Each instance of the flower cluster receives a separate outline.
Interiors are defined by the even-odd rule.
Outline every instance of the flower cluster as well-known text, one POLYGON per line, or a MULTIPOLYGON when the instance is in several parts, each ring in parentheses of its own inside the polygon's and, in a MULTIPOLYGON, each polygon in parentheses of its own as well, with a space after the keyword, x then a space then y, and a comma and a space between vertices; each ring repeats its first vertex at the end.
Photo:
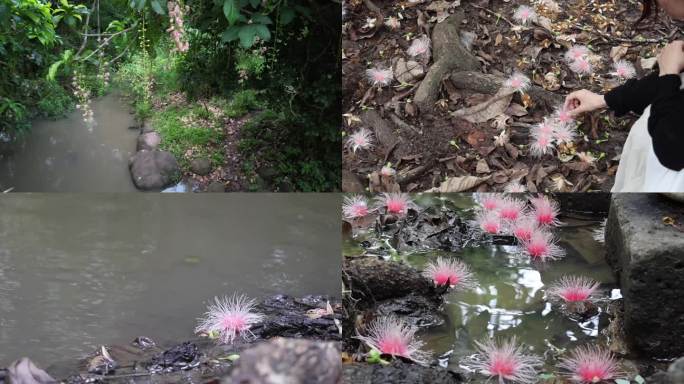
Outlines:
POLYGON ((541 157, 552 151, 557 146, 563 144, 569 144, 573 142, 577 136, 576 124, 574 120, 570 115, 568 110, 563 105, 559 105, 551 116, 552 117, 546 118, 540 123, 535 126, 530 132, 531 141, 530 146, 530 154, 536 157, 541 157))
MULTIPOLYGON (((78 101, 76 108, 81 111, 84 123, 90 125, 94 123, 94 114, 91 105, 91 94, 90 90, 86 88, 84 84, 84 80, 83 75, 76 71, 72 80, 72 91, 74 95, 78 101)), ((92 130, 92 127, 89 129, 92 130)))
POLYGON ((377 211, 390 215, 401 217, 405 216, 409 210, 416 206, 407 193, 384 193, 376 197, 373 207, 369 207, 369 203, 365 197, 361 195, 354 195, 345 197, 342 207, 342 212, 345 219, 357 219, 368 215, 377 211))
POLYGON ((537 261, 544 261, 562 258, 565 254, 564 250, 557 245, 557 241, 550 230, 561 223, 557 219, 559 212, 558 204, 545 196, 531 198, 528 203, 512 196, 497 194, 480 194, 479 199, 481 207, 477 213, 474 225, 478 232, 489 235, 511 235, 517 239, 522 253, 537 261))
POLYGON ((187 52, 189 48, 189 44, 185 37, 185 33, 183 17, 183 12, 179 4, 173 1, 168 1, 168 6, 170 22, 170 27, 166 30, 170 33, 171 37, 175 44, 177 52, 187 52))
POLYGON ((591 52, 589 50, 586 46, 580 45, 575 45, 568 49, 565 55, 565 59, 569 66, 571 70, 579 75, 586 75, 591 74, 593 70, 593 66, 590 60, 589 56, 591 52))

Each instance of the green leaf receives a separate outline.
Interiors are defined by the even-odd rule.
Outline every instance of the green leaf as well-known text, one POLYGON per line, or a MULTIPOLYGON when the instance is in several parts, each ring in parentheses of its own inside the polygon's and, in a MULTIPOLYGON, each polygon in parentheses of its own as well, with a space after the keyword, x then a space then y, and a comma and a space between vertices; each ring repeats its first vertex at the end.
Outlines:
POLYGON ((156 13, 160 15, 164 15, 165 13, 162 7, 162 6, 158 0, 152 0, 151 3, 151 5, 153 9, 156 13))
POLYGON ((265 41, 269 41, 271 37, 271 34, 267 26, 263 24, 254 24, 256 34, 263 40, 265 41))
POLYGON ((281 9, 280 18, 280 22, 282 25, 286 25, 290 23, 295 17, 295 13, 294 9, 288 7, 281 9))
POLYGON ((265 24, 270 25, 272 24, 272 21, 270 17, 266 15, 260 14, 256 14, 252 16, 252 21, 255 23, 265 24))
POLYGON ((252 8, 257 9, 257 8, 261 2, 260 0, 250 0, 250 6, 251 4, 252 8))
POLYGON ((48 80, 55 80, 58 71, 60 67, 63 63, 62 59, 52 64, 49 68, 48 74, 47 77, 48 80))
POLYGON ((146 0, 137 0, 139 1, 137 5, 137 9, 138 11, 142 11, 146 3, 146 0))
POLYGON ((617 384, 630 384, 630 381, 625 379, 616 379, 615 382, 617 384))
POLYGON ((240 28, 238 35, 240 39, 240 43, 242 47, 246 48, 250 48, 254 43, 257 32, 256 31, 255 25, 247 25, 240 28))
POLYGON ((240 13, 235 0, 224 0, 223 10, 225 16, 229 23, 229 25, 233 25, 237 20, 240 13))
POLYGON ((239 37, 238 35, 240 28, 236 26, 231 26, 226 29, 222 34, 222 42, 230 42, 238 39, 239 37))
POLYGON ((646 382, 644 378, 642 376, 638 375, 634 377, 634 381, 639 384, 644 384, 646 382))

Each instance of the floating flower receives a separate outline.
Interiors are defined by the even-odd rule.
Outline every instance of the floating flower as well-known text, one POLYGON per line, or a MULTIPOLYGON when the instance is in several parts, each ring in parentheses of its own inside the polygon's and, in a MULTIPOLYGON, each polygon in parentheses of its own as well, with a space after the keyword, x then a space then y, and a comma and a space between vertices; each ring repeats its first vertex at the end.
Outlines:
POLYGON ((635 68, 632 64, 625 60, 620 60, 613 64, 614 74, 623 79, 628 79, 632 78, 636 76, 636 72, 635 68))
POLYGON ((424 269, 423 275, 427 278, 433 281, 436 286, 443 286, 447 284, 452 288, 462 290, 473 289, 476 285, 476 281, 473 274, 468 266, 459 260, 455 259, 446 259, 439 256, 436 261, 429 262, 424 269))
POLYGON ((484 232, 488 234, 498 234, 502 229, 502 224, 498 215, 496 212, 486 211, 482 211, 477 214, 476 218, 476 222, 479 228, 484 232))
POLYGON ((589 55, 590 51, 586 46, 582 45, 575 45, 568 49, 568 50, 565 54, 565 59, 569 64, 579 59, 587 59, 589 55))
POLYGON ((573 125, 569 124, 556 124, 553 134, 553 138, 555 139, 558 144, 564 143, 568 144, 573 142, 577 135, 577 133, 573 125))
POLYGON ((514 224, 512 228, 512 233, 520 242, 529 241, 532 235, 537 228, 535 219, 530 216, 525 216, 518 219, 514 224))
POLYGON ((550 199, 546 196, 540 196, 540 197, 529 199, 533 207, 533 215, 536 219, 538 224, 545 225, 556 226, 560 224, 557 218, 559 211, 558 203, 550 199))
POLYGON ((569 64, 571 70, 579 75, 586 75, 591 74, 593 70, 593 66, 587 58, 578 58, 569 64))
POLYGON ((352 196, 345 196, 342 208, 343 216, 348 219, 353 219, 367 216, 370 212, 367 201, 365 197, 360 195, 354 195, 352 196))
POLYGON ((406 358, 421 364, 426 364, 431 357, 430 353, 421 350, 424 344, 415 338, 417 328, 410 325, 392 315, 378 318, 368 327, 368 336, 356 336, 359 339, 372 349, 384 354, 406 358))
POLYGON ((530 146, 530 154, 535 157, 541 157, 550 152, 554 148, 553 143, 553 138, 551 133, 543 133, 538 130, 532 130, 532 138, 533 140, 530 146))
POLYGON ((503 85, 505 87, 513 89, 518 92, 524 92, 530 87, 531 83, 531 79, 520 72, 516 71, 511 76, 511 77, 506 80, 503 85))
POLYGON ((365 128, 362 128, 350 135, 346 142, 346 146, 351 149, 355 153, 359 149, 368 149, 372 147, 372 136, 370 131, 365 128))
POLYGON ((235 294, 231 297, 225 297, 221 299, 215 297, 215 302, 209 305, 204 318, 200 319, 200 322, 196 329, 197 333, 204 332, 210 334, 218 334, 217 338, 220 342, 228 344, 233 342, 237 336, 241 336, 245 338, 251 327, 260 322, 266 317, 262 314, 253 312, 256 303, 253 299, 249 299, 245 296, 235 294))
POLYGON ((422 36, 413 40, 411 45, 407 51, 408 55, 413 57, 420 56, 425 56, 430 57, 430 39, 426 36, 422 36))
POLYGON ((371 68, 366 71, 367 76, 368 80, 372 85, 382 87, 389 85, 393 80, 393 72, 389 69, 384 69, 376 67, 377 68, 371 68))
POLYGON ((401 26, 399 19, 393 16, 391 16, 387 18, 384 23, 387 27, 393 30, 396 30, 400 28, 401 26))
POLYGON ((579 383, 598 383, 612 381, 618 376, 622 374, 620 370, 616 359, 610 351, 594 345, 576 347, 570 354, 570 356, 562 359, 559 367, 566 371, 566 375, 574 382, 579 383))
POLYGON ((541 230, 537 230, 531 234, 529 240, 523 241, 522 246, 525 253, 533 259, 535 260, 544 262, 548 260, 553 260, 561 258, 565 256, 564 250, 557 245, 556 242, 551 233, 541 230))
POLYGON ((513 19, 524 25, 533 22, 537 21, 538 16, 535 10, 528 6, 522 5, 514 12, 513 19))
POLYGON ((385 193, 377 198, 377 204, 382 207, 386 209, 387 214, 391 214, 399 216, 403 216, 407 214, 409 208, 411 208, 415 205, 411 199, 408 194, 402 193, 385 193))
POLYGON ((551 284, 547 292, 552 299, 559 299, 565 302, 581 302, 592 301, 595 297, 596 290, 599 288, 600 284, 592 279, 580 276, 563 276, 558 280, 551 284))
POLYGON ((498 377, 498 383, 504 383, 507 381, 511 383, 530 384, 537 382, 538 379, 536 369, 542 366, 543 362, 541 358, 535 355, 529 354, 525 354, 522 346, 518 344, 516 338, 514 337, 508 340, 489 340, 482 342, 475 342, 478 353, 474 356, 466 361, 464 361, 465 365, 479 373, 491 377, 489 378, 498 377))
POLYGON ((525 211, 525 202, 521 200, 511 197, 505 197, 502 201, 501 205, 498 211, 499 216, 502 220, 509 221, 515 221, 519 218, 523 216, 525 211))

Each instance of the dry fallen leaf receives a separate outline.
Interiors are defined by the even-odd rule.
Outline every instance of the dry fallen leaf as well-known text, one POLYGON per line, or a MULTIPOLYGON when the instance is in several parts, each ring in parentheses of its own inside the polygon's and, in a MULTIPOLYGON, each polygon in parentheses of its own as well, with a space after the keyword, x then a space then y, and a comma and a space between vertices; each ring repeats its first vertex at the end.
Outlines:
POLYGON ((496 94, 489 99, 481 103, 468 108, 466 108, 450 113, 455 117, 459 117, 472 123, 482 123, 494 118, 504 113, 510 104, 515 90, 507 87, 502 87, 496 94))
POLYGON ((449 177, 442 183, 439 188, 433 188, 426 192, 434 192, 449 193, 464 192, 474 188, 478 186, 489 179, 488 177, 462 176, 460 177, 449 177))

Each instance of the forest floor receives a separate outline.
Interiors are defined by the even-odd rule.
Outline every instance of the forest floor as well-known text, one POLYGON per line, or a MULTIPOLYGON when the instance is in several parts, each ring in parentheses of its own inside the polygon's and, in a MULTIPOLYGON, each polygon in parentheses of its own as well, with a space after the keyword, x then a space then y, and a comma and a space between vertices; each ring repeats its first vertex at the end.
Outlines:
POLYGON ((529 191, 580 192, 596 190, 609 191, 613 183, 623 145, 636 116, 614 117, 612 113, 591 113, 578 119, 578 137, 573 143, 561 145, 540 158, 530 155, 529 130, 559 107, 569 92, 583 88, 602 93, 621 83, 611 74, 613 61, 624 60, 634 63, 638 78, 648 73, 660 48, 682 32, 665 16, 644 22, 639 28, 633 27, 641 12, 638 1, 541 0, 530 4, 539 16, 538 22, 522 26, 514 21, 514 13, 521 3, 497 0, 455 1, 428 1, 350 0, 346 5, 343 30, 343 91, 344 135, 348 136, 364 127, 372 133, 372 148, 354 151, 348 146, 343 149, 343 190, 348 191, 393 191, 414 192, 430 190, 457 192, 468 190, 503 191, 508 185, 520 183, 529 191), (581 77, 572 72, 563 57, 572 45, 586 45, 591 52, 592 73, 581 77), (516 70, 531 78, 532 86, 527 92, 500 96, 501 83, 516 70), (373 67, 391 69, 395 79, 386 87, 373 86, 367 79, 366 70, 373 67), (431 40, 432 54, 411 57, 406 53, 413 40, 422 35, 431 40), (392 28, 385 23, 390 16, 396 18, 400 26, 392 28), (389 164, 396 174, 381 175, 381 168, 389 164), (472 106, 481 112, 467 118, 472 106))

